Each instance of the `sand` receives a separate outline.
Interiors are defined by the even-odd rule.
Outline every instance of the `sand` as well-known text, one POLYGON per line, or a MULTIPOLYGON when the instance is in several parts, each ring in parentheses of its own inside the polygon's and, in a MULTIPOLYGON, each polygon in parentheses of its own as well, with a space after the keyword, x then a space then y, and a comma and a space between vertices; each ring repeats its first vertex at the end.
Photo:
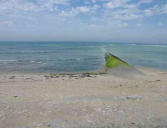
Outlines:
POLYGON ((125 77, 126 75, 121 76, 112 74, 112 73, 101 75, 88 75, 84 76, 78 75, 56 75, 56 76, 37 74, 0 74, 0 128, 167 128, 167 72, 143 68, 139 68, 141 74, 125 77))

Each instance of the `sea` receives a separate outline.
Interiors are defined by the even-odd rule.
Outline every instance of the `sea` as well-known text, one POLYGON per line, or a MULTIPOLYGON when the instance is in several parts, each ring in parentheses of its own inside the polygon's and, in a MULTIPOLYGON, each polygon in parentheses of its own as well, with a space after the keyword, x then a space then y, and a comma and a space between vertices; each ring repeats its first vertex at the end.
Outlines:
POLYGON ((163 70, 167 70, 167 44, 153 44, 131 43, 97 42, 47 42, 42 41, 30 42, 20 41, 16 42, 12 41, 0 41, 0 73, 14 73, 18 72, 23 73, 68 73, 87 72, 98 71, 104 68, 105 64, 105 52, 109 52, 125 61, 131 65, 138 67, 146 67, 158 69, 163 70))

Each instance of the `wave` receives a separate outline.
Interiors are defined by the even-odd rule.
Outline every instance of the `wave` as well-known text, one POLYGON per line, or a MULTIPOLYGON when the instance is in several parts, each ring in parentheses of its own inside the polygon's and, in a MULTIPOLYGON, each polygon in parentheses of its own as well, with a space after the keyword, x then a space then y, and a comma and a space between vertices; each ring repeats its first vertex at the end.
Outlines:
POLYGON ((103 46, 102 45, 101 50, 103 54, 104 56, 106 52, 107 54, 107 50, 106 47, 108 46, 103 46))
POLYGON ((138 44, 128 44, 126 45, 136 46, 138 44))
POLYGON ((159 47, 167 47, 167 45, 144 45, 142 46, 146 46, 159 47))
POLYGON ((119 43, 117 44, 110 44, 110 46, 120 45, 124 45, 125 47, 125 45, 136 46, 147 46, 160 47, 167 47, 167 45, 165 44, 144 44, 140 43, 142 44, 136 43, 126 43, 122 44, 121 42, 121 44, 119 43))
POLYGON ((133 43, 131 44, 124 44, 127 45, 131 45, 135 46, 138 45, 142 46, 146 46, 159 47, 167 47, 167 45, 163 44, 137 44, 133 43))

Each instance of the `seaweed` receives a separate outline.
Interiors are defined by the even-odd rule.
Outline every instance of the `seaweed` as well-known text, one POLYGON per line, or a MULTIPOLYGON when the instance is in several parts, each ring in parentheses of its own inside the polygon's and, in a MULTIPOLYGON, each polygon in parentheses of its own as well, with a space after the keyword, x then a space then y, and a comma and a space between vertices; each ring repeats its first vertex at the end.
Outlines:
POLYGON ((114 55, 110 53, 106 53, 105 56, 106 66, 105 64, 106 68, 113 68, 117 67, 121 65, 130 67, 130 65, 126 62, 114 55))

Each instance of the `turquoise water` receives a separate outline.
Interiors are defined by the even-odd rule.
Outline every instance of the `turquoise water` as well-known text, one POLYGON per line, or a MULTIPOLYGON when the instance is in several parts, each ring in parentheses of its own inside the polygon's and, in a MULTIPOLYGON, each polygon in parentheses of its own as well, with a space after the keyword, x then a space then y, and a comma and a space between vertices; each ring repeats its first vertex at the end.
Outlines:
POLYGON ((49 73, 72 72, 80 72, 95 71, 104 67, 104 54, 106 50, 126 61, 130 64, 136 66, 141 66, 155 68, 165 70, 167 70, 167 45, 158 45, 136 44, 130 44, 108 43, 99 43, 77 42, 0 42, 0 71, 1 73, 5 72, 9 73, 14 72, 23 72, 34 73, 32 72, 41 73, 49 73))

